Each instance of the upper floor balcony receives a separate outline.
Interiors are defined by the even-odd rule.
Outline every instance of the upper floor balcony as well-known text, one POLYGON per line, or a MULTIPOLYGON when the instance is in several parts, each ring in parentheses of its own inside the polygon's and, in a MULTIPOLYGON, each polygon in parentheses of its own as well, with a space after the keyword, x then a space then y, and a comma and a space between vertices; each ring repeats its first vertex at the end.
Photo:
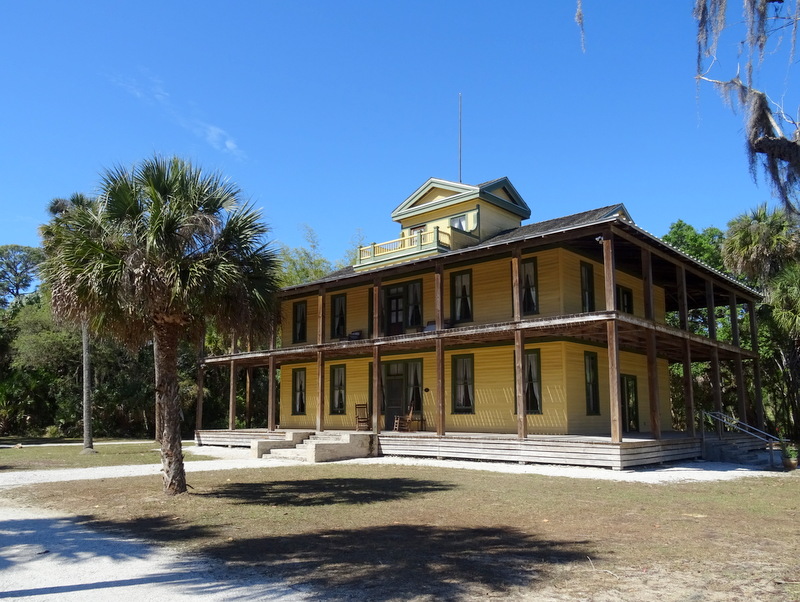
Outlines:
POLYGON ((429 231, 416 232, 411 235, 388 241, 359 247, 355 268, 362 269, 380 264, 393 263, 408 259, 421 257, 451 250, 451 235, 437 227, 429 231))

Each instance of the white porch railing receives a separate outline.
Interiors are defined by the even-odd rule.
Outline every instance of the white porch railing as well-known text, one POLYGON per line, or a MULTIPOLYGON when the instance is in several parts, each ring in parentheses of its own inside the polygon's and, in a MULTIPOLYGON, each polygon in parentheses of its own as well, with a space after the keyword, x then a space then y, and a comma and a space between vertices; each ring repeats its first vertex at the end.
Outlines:
POLYGON ((365 265, 400 259, 404 257, 431 250, 446 250, 450 248, 450 235, 446 232, 441 232, 438 227, 429 232, 419 232, 412 235, 384 242, 359 247, 356 266, 365 265))

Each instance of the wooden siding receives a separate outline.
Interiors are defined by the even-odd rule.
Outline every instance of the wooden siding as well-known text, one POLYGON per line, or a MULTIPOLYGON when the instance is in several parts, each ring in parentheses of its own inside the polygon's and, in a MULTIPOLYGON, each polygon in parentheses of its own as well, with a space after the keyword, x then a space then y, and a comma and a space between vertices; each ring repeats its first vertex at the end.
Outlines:
MULTIPOLYGON (((567 342, 565 346, 564 362, 566 374, 568 401, 569 433, 604 435, 610 433, 610 413, 608 378, 608 355, 607 348, 567 342), (597 353, 600 401, 600 415, 586 415, 586 399, 584 357, 586 351, 597 353)), ((648 432, 651 426, 650 419, 647 362, 646 355, 622 351, 620 355, 620 373, 636 376, 637 388, 640 432, 648 432)), ((671 406, 669 392, 668 361, 659 359, 657 363, 660 396, 661 431, 671 431, 671 406)))
MULTIPOLYGON (((313 344, 317 342, 317 302, 318 298, 315 294, 310 296, 295 298, 282 301, 281 306, 281 346, 286 347, 300 345, 313 344), (306 341, 294 344, 292 340, 293 318, 293 304, 306 300, 307 306, 306 341)), ((330 300, 326 300, 329 306, 330 300)), ((329 319, 329 311, 327 316, 329 319)))
POLYGON ((563 249, 559 249, 559 263, 562 286, 563 314, 574 314, 582 312, 581 289, 581 277, 580 266, 581 262, 592 265, 594 269, 594 288, 595 310, 599 311, 605 309, 605 299, 603 269, 602 263, 590 260, 577 254, 563 249))
MULTIPOLYGON (((522 261, 535 257, 538 271, 537 276, 539 312, 536 317, 556 316, 562 314, 562 302, 561 279, 559 271, 560 262, 559 251, 555 249, 522 255, 522 261)), ((509 266, 509 280, 511 275, 509 266)))
MULTIPOLYGON (((515 411, 514 364, 514 346, 510 345, 449 351, 445 353, 445 396, 446 432, 457 432, 515 433, 517 429, 517 419, 515 411), (470 354, 474 357, 474 376, 475 414, 452 414, 452 356, 470 354)), ((542 396, 543 413, 539 415, 527 415, 529 433, 560 434, 566 432, 567 420, 567 408, 561 360, 562 343, 526 344, 526 350, 539 349, 541 362, 542 396)))
POLYGON ((450 316, 451 312, 451 274, 469 269, 472 273, 472 300, 473 318, 471 322, 475 324, 485 324, 510 320, 512 315, 511 270, 511 261, 509 257, 497 260, 480 262, 466 268, 463 267, 445 271, 444 278, 444 303, 445 315, 450 316))
POLYGON ((318 396, 317 387, 317 373, 316 362, 307 362, 309 363, 285 364, 281 369, 280 406, 280 428, 293 428, 314 429, 316 425, 316 416, 318 396), (305 368, 306 372, 306 411, 304 415, 292 415, 293 389, 292 369, 305 368))
POLYGON ((480 212, 479 216, 480 226, 479 235, 482 241, 501 232, 507 230, 520 227, 521 221, 520 217, 494 205, 484 202, 480 202, 480 212))
MULTIPOLYGON (((405 218, 400 221, 401 228, 405 230, 415 227, 425 226, 427 230, 432 230, 437 227, 444 231, 450 232, 450 218, 475 211, 478 203, 474 198, 454 205, 432 210, 426 213, 405 218)), ((475 216, 468 217, 468 228, 473 228, 478 224, 474 223, 475 216)))
MULTIPOLYGON (((538 273, 539 318, 581 312, 580 279, 580 263, 585 262, 594 265, 595 309, 601 311, 605 306, 603 269, 601 263, 590 261, 574 253, 561 249, 551 249, 546 251, 524 254, 522 260, 536 257, 538 273)), ((512 317, 511 259, 506 257, 477 262, 471 266, 461 266, 445 271, 444 284, 444 310, 446 318, 450 316, 451 310, 450 274, 467 269, 472 271, 473 324, 482 324, 510 321, 512 317)), ((327 291, 325 298, 326 305, 324 331, 325 342, 331 342, 330 327, 333 295, 346 294, 346 332, 360 331, 365 339, 369 330, 369 296, 372 289, 371 285, 361 285, 356 287, 327 291)), ((282 318, 282 346, 294 346, 291 339, 293 302, 307 301, 307 344, 315 344, 317 335, 317 296, 309 296, 283 301, 281 306, 282 318)), ((423 325, 435 320, 434 289, 434 276, 432 271, 399 279, 393 279, 383 284, 383 288, 404 282, 422 280, 423 325)), ((617 270, 617 280, 620 285, 631 289, 634 299, 634 316, 644 317, 644 298, 642 280, 617 270)), ((661 287, 654 287, 654 300, 656 320, 663 323, 665 319, 665 290, 661 287)))
MULTIPOLYGON (((366 338, 369 327, 369 311, 368 300, 372 290, 372 286, 366 285, 327 293, 325 299, 326 307, 325 316, 326 324, 323 324, 325 341, 338 340, 331 338, 331 317, 333 312, 332 305, 334 296, 344 294, 346 298, 346 334, 356 331, 362 331, 362 338, 366 338)), ((316 342, 316 331, 313 332, 314 340, 316 342)), ((314 317, 316 325, 316 314, 314 317)))
MULTIPOLYGON (((575 434, 607 435, 610 431, 607 352, 605 348, 561 341, 540 343, 533 341, 525 345, 526 350, 538 349, 540 353, 542 392, 542 414, 527 415, 528 433, 544 435, 575 434), (584 351, 597 353, 600 400, 600 415, 587 415, 584 376, 584 351)), ((446 432, 516 433, 513 345, 453 349, 446 351, 444 372, 446 432), (474 378, 475 412, 470 414, 454 414, 452 404, 452 359, 454 355, 472 355, 474 360, 474 378)), ((355 404, 369 404, 371 383, 369 379, 371 358, 357 358, 325 362, 325 429, 355 429, 355 404), (346 414, 330 414, 330 365, 346 365, 346 414)), ((310 363, 288 364, 283 367, 283 381, 285 385, 281 387, 281 428, 314 428, 317 398, 316 381, 316 363, 310 363), (292 416, 291 369, 306 367, 307 396, 305 416, 292 416)), ((383 363, 421 359, 423 364, 422 387, 431 390, 423 395, 423 411, 425 430, 434 431, 436 424, 436 409, 434 395, 437 379, 434 352, 383 355, 383 363)), ((620 353, 621 373, 636 376, 640 432, 649 432, 651 427, 646 356, 624 351, 620 353)), ((661 429, 671 431, 671 411, 667 360, 658 359, 661 429)))

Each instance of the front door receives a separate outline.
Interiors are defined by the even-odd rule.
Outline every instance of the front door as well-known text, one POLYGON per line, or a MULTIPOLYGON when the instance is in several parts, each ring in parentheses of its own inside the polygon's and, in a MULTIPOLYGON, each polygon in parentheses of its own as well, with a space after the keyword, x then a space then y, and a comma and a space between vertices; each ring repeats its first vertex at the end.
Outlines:
POLYGON ((638 402, 637 381, 635 375, 621 375, 623 433, 628 433, 635 432, 639 432, 638 402))
POLYGON ((385 387, 385 417, 384 430, 391 430, 394 428, 395 416, 403 414, 404 386, 404 379, 402 375, 394 376, 387 376, 385 387))

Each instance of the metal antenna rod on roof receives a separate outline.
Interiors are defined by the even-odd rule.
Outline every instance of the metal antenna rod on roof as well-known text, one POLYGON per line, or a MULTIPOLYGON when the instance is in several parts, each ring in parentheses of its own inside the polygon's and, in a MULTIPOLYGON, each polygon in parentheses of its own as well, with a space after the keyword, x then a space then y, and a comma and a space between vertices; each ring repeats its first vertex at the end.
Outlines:
POLYGON ((462 95, 460 92, 458 96, 459 102, 459 108, 458 137, 458 163, 459 183, 462 183, 462 95))

